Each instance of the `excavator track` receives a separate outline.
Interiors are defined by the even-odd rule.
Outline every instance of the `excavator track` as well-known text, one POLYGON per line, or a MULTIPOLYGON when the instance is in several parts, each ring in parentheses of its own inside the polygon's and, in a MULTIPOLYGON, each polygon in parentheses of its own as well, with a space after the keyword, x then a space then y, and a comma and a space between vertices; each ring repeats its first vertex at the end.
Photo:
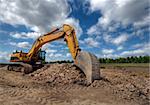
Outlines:
POLYGON ((26 74, 33 72, 33 70, 32 65, 23 63, 20 63, 20 65, 24 67, 22 72, 26 74))
POLYGON ((77 56, 75 65, 81 69, 84 73, 87 79, 87 83, 91 83, 90 84, 95 80, 99 80, 100 78, 100 64, 96 56, 88 52, 80 51, 82 52, 79 52, 78 56, 77 56))
POLYGON ((1 64, 1 68, 2 67, 5 69, 10 71, 21 72, 25 74, 27 74, 33 72, 33 70, 32 65, 18 62, 19 63, 11 63, 1 64))

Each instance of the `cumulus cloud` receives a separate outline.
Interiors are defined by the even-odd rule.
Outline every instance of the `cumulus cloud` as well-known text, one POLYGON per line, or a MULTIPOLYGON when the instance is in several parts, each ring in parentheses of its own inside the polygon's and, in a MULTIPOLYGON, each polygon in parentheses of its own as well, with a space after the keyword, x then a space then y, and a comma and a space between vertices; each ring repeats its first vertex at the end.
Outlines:
MULTIPOLYGON (((101 12, 102 16, 102 17, 99 18, 99 24, 101 24, 105 26, 109 25, 111 21, 119 22, 123 22, 121 23, 125 25, 127 24, 139 22, 144 21, 144 19, 148 17, 148 9, 147 9, 149 6, 148 0, 140 1, 142 0, 112 0, 114 1, 110 0, 89 0, 90 4, 90 8, 92 12, 93 11, 99 10, 101 12)), ((147 22, 146 24, 148 25, 147 22)))
POLYGON ((20 33, 11 33, 10 35, 15 38, 20 39, 20 38, 25 39, 31 38, 34 39, 38 38, 41 34, 42 33, 34 32, 22 32, 20 33))
POLYGON ((51 50, 46 50, 46 61, 52 61, 63 60, 72 59, 71 55, 72 54, 64 51, 59 51, 58 53, 58 50, 54 49, 49 49, 51 50))
MULTIPOLYGON (((136 48, 137 49, 131 50, 125 50, 120 53, 116 54, 114 49, 104 49, 102 50, 102 54, 97 54, 98 57, 105 58, 113 58, 124 57, 135 56, 139 56, 150 55, 149 50, 150 52, 150 44, 148 43, 142 44, 144 43, 140 44, 135 44, 135 47, 134 46, 133 44, 132 48, 136 48)), ((122 49, 122 46, 120 46, 116 49, 119 50, 120 50, 119 47, 122 49)))
POLYGON ((105 58, 116 58, 121 57, 119 55, 115 54, 105 54, 100 57, 105 58))
POLYGON ((52 49, 48 49, 47 48, 46 53, 54 53, 58 51, 53 49, 52 49))
MULTIPOLYGON (((112 35, 111 31, 112 32, 116 32, 120 31, 119 28, 127 29, 128 26, 132 26, 133 30, 131 31, 137 31, 136 35, 144 35, 145 30, 140 32, 141 28, 145 29, 145 27, 148 27, 150 23, 149 10, 149 4, 148 0, 143 0, 145 1, 139 0, 88 0, 86 1, 90 3, 90 5, 89 9, 91 13, 98 10, 101 15, 98 20, 96 24, 92 25, 88 30, 87 28, 87 33, 88 35, 92 35, 96 34, 97 35, 101 35, 105 33, 112 35), (139 32, 141 33, 138 33, 139 32)), ((119 42, 118 41, 114 41, 115 44, 119 44, 119 42)), ((120 43, 122 42, 120 39, 120 43)), ((121 37, 120 38, 121 40, 121 37)))
POLYGON ((29 49, 31 45, 30 46, 29 42, 19 42, 17 43, 15 42, 11 42, 8 44, 21 48, 29 49))
POLYGON ((48 43, 47 43, 42 46, 42 50, 54 49, 53 48, 55 47, 56 49, 56 46, 52 44, 48 43))
POLYGON ((123 48, 123 46, 119 46, 118 48, 117 46, 117 50, 122 50, 123 48))
POLYGON ((150 44, 146 44, 140 48, 134 50, 124 51, 119 55, 126 57, 129 56, 137 56, 150 55, 149 50, 150 52, 150 44))
POLYGON ((127 42, 128 36, 129 35, 123 34, 113 39, 112 42, 113 43, 117 45, 118 45, 125 42, 126 40, 127 42))
POLYGON ((138 21, 133 24, 135 28, 138 28, 143 27, 150 24, 150 16, 146 16, 143 20, 139 21, 138 21))
POLYGON ((62 54, 56 53, 51 53, 47 56, 52 57, 54 58, 52 59, 57 58, 62 56, 62 54))
POLYGON ((136 44, 135 44, 131 47, 135 48, 139 48, 145 45, 144 43, 138 43, 136 44))
POLYGON ((98 35, 101 33, 99 27, 96 26, 98 25, 95 25, 91 27, 87 30, 87 34, 90 35, 95 35, 93 34, 98 35))
MULTIPOLYGON (((92 47, 99 47, 99 44, 101 44, 97 41, 90 37, 89 37, 85 39, 84 39, 83 43, 84 43, 92 47)), ((81 41, 80 41, 81 43, 83 42, 81 41)))
MULTIPOLYGON (((59 26, 65 23, 69 23, 75 27, 77 31, 79 37, 82 32, 82 30, 77 19, 73 18, 68 18, 69 15, 71 11, 71 9, 67 1, 67 0, 28 0, 30 1, 22 0, 0 0, 0 22, 1 22, 13 25, 13 26, 18 25, 26 25, 24 26, 31 28, 29 29, 38 33, 43 33, 41 34, 48 32, 53 27, 59 26)), ((29 34, 30 37, 34 36, 36 33, 25 33, 27 34, 29 34)), ((13 35, 17 37, 21 35, 15 35, 13 35)), ((24 33, 18 33, 20 34, 24 34, 24 33)))
MULTIPOLYGON (((124 57, 135 56, 139 56, 150 55, 149 50, 150 52, 150 43, 143 43, 139 44, 136 44, 131 47, 135 49, 131 50, 125 50, 121 52, 116 54, 114 49, 102 49, 102 54, 97 54, 98 57, 105 58, 113 58, 124 57)), ((119 50, 123 50, 123 46, 120 46, 116 49, 119 50)))
POLYGON ((105 39, 103 40, 109 43, 116 44, 114 45, 119 45, 123 43, 128 40, 129 36, 126 34, 122 34, 114 38, 110 35, 106 35, 108 34, 104 35, 103 39, 105 39))
POLYGON ((111 54, 115 51, 112 49, 103 49, 102 52, 104 54, 111 54))

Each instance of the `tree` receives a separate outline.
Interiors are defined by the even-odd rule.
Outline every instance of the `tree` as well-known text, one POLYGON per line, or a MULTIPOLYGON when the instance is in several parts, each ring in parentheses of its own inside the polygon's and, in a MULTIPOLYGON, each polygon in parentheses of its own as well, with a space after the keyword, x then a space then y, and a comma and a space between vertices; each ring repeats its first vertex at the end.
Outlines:
POLYGON ((132 57, 128 57, 124 58, 122 57, 114 59, 110 58, 99 58, 100 63, 150 63, 150 56, 130 56, 132 57))

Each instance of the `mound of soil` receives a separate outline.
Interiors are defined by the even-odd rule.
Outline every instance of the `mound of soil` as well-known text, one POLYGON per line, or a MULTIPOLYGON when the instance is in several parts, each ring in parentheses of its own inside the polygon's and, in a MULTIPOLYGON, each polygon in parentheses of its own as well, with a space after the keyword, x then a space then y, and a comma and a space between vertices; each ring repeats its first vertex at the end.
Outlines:
POLYGON ((56 64, 46 65, 42 68, 37 70, 34 72, 30 74, 29 75, 33 78, 31 79, 35 80, 48 83, 54 86, 67 85, 82 81, 82 82, 86 81, 86 78, 82 71, 78 68, 73 65, 69 64, 65 63, 67 64, 63 63, 65 64, 56 64))

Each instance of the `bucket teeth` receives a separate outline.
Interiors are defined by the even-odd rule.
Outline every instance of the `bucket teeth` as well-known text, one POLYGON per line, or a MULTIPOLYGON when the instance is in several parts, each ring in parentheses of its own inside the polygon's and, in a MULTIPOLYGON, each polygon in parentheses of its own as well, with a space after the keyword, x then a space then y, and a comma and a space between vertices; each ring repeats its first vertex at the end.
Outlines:
POLYGON ((79 52, 78 56, 76 58, 76 64, 75 65, 79 67, 84 73, 86 76, 87 82, 90 83, 91 83, 95 80, 100 79, 100 65, 98 60, 96 56, 88 52, 80 51, 82 52, 79 52))

